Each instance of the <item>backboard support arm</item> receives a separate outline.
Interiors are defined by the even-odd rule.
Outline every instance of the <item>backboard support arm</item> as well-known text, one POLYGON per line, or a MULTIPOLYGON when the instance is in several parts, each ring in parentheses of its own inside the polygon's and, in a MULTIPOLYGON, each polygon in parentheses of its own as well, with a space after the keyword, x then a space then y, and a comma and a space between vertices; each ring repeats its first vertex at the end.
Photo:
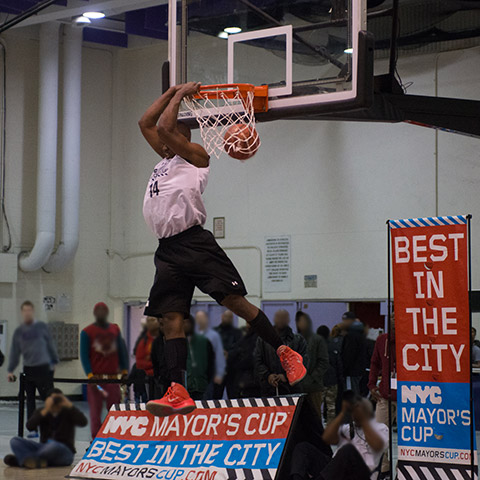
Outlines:
POLYGON ((181 83, 187 83, 187 73, 188 35, 188 7, 187 0, 181 0, 182 17, 181 26, 181 47, 180 66, 181 64, 180 73, 181 83))
POLYGON ((171 87, 177 84, 177 0, 168 0, 168 51, 169 73, 169 83, 171 87))

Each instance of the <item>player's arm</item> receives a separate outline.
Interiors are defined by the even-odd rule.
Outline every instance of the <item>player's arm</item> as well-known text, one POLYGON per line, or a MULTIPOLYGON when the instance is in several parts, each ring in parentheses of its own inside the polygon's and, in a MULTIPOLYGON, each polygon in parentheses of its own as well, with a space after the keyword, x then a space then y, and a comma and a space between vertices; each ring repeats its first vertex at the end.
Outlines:
POLYGON ((162 143, 163 143, 159 137, 157 130, 157 123, 160 117, 177 91, 177 87, 171 87, 148 108, 138 123, 141 131, 144 137, 156 153, 162 156, 162 143))
POLYGON ((195 82, 189 82, 189 83, 179 86, 176 92, 161 115, 158 123, 157 132, 159 138, 164 143, 175 153, 183 158, 195 166, 201 168, 205 168, 209 166, 209 155, 201 145, 192 142, 183 135, 177 128, 178 116, 180 105, 184 97, 197 94, 200 84, 195 82))

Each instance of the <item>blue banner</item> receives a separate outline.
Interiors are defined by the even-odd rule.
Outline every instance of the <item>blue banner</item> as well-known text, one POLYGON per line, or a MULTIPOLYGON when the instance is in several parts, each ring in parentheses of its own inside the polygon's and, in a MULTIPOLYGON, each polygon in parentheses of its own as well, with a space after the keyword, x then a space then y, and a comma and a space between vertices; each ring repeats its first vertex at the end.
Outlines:
POLYGON ((441 449, 470 449, 470 426, 471 420, 469 400, 469 391, 470 385, 466 383, 438 383, 416 382, 398 382, 398 394, 401 398, 398 404, 398 437, 399 445, 417 447, 429 447, 441 449))
POLYGON ((261 443, 243 440, 221 441, 170 441, 166 442, 150 441, 135 442, 113 438, 102 438, 94 441, 83 459, 96 461, 106 464, 115 464, 119 462, 125 465, 138 466, 167 466, 171 468, 195 468, 210 467, 242 469, 268 469, 278 465, 285 443, 285 439, 261 441, 261 443))

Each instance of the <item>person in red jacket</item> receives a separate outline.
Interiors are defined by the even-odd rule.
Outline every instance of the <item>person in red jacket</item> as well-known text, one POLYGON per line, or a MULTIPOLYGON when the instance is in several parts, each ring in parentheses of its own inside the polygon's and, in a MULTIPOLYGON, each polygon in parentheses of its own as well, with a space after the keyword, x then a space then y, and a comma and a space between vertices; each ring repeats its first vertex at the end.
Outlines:
MULTIPOLYGON (((80 355, 83 368, 88 379, 118 379, 120 374, 124 376, 128 374, 128 353, 118 325, 108 322, 109 309, 105 303, 101 302, 96 304, 93 311, 96 321, 81 331, 80 340, 80 355)), ((90 412, 90 426, 93 439, 101 426, 101 411, 105 400, 107 409, 121 401, 121 392, 119 384, 88 384, 88 400, 90 412)))
MULTIPOLYGON (((147 377, 154 377, 154 368, 152 360, 152 346, 154 341, 160 334, 160 323, 158 318, 149 316, 147 317, 144 329, 138 338, 135 345, 134 352, 136 362, 130 375, 135 381, 134 385, 135 403, 146 403, 149 398, 154 398, 154 392, 147 393, 146 383, 147 377)), ((148 381, 148 385, 151 386, 152 382, 148 381)))
MULTIPOLYGON (((397 408, 396 367, 395 344, 395 330, 394 319, 392 315, 390 338, 390 343, 388 340, 388 334, 382 334, 377 338, 370 366, 370 370, 368 387, 372 397, 377 402, 376 411, 376 421, 389 426, 389 403, 391 406, 391 421, 393 425, 396 420, 397 408), (381 379, 378 384, 379 376, 381 379)), ((382 464, 382 478, 388 478, 390 470, 390 462, 387 454, 385 453, 382 464)))
POLYGON ((160 332, 160 325, 158 319, 155 317, 147 317, 146 322, 146 330, 139 338, 135 347, 136 364, 137 368, 145 371, 148 376, 153 376, 153 365, 151 355, 152 346, 153 342, 160 332))

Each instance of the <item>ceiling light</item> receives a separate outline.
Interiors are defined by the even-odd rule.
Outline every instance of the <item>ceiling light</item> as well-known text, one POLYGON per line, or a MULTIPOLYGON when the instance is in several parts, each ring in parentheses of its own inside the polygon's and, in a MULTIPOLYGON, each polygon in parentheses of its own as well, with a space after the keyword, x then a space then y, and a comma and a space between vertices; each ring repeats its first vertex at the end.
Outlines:
POLYGON ((236 34, 241 32, 242 30, 242 28, 238 27, 227 27, 223 30, 228 34, 236 34))
POLYGON ((78 26, 83 26, 91 23, 91 20, 88 18, 82 15, 83 16, 78 16, 73 18, 72 20, 72 24, 78 26))
POLYGON ((223 39, 228 39, 229 35, 226 31, 222 31, 218 33, 217 37, 223 39))
POLYGON ((345 49, 344 52, 344 53, 349 54, 353 54, 353 48, 351 47, 349 47, 345 49))
POLYGON ((93 12, 86 12, 82 15, 85 17, 86 17, 90 19, 100 19, 105 17, 105 13, 92 11, 93 12))

